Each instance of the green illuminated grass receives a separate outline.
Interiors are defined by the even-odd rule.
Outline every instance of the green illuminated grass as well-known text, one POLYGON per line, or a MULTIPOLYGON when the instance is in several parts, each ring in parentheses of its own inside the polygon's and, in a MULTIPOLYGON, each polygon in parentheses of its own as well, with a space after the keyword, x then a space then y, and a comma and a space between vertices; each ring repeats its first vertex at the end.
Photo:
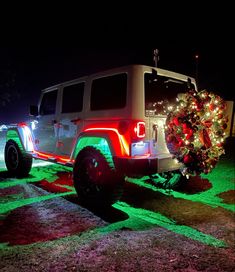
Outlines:
MULTIPOLYGON (((65 237, 57 240, 70 239, 81 239, 88 238, 93 240, 97 239, 101 236, 126 228, 137 231, 144 230, 151 228, 157 225, 164 228, 168 230, 204 244, 215 247, 226 247, 225 242, 218 239, 210 235, 201 232, 197 230, 187 226, 183 225, 177 225, 175 221, 168 218, 159 213, 149 211, 144 209, 134 208, 123 202, 119 202, 115 204, 114 203, 113 207, 124 212, 128 214, 129 218, 123 221, 116 222, 103 227, 99 227, 88 231, 83 233, 82 237, 78 236, 65 237)), ((61 196, 64 194, 60 194, 56 195, 52 195, 35 198, 31 198, 21 202, 17 201, 13 203, 9 203, 9 207, 6 205, 5 212, 18 207, 46 200, 57 196, 61 196)), ((8 248, 8 245, 4 243, 5 244, 0 244, 0 249, 8 248)))
POLYGON ((210 235, 205 234, 195 229, 188 226, 182 225, 177 225, 175 221, 168 218, 159 213, 149 211, 144 209, 136 208, 132 207, 127 204, 123 202, 118 202, 112 206, 128 214, 130 218, 126 221, 115 223, 106 227, 102 228, 102 231, 106 231, 115 230, 119 228, 124 225, 126 227, 130 227, 135 229, 141 227, 139 221, 140 219, 149 224, 153 225, 157 225, 164 228, 192 239, 211 246, 218 247, 225 247, 226 245, 224 242, 210 235))
POLYGON ((8 248, 8 243, 0 243, 0 250, 4 250, 4 249, 8 248))
MULTIPOLYGON (((157 226, 161 227, 178 234, 206 245, 217 247, 227 247, 225 242, 191 227, 184 225, 177 224, 175 221, 160 213, 141 208, 131 206, 124 202, 118 202, 113 205, 114 208, 127 214, 129 218, 123 221, 116 222, 103 227, 98 227, 92 230, 89 230, 81 235, 62 238, 57 240, 66 239, 91 239, 93 240, 99 238, 104 235, 126 228, 137 231, 145 230, 157 226)), ((219 207, 234 212, 235 208, 234 202, 233 204, 225 203, 223 199, 219 196, 220 194, 234 189, 234 183, 235 179, 234 174, 234 161, 225 160, 221 160, 213 171, 207 175, 200 175, 204 179, 208 179, 212 186, 206 191, 198 192, 193 194, 189 194, 177 191, 160 189, 146 182, 146 177, 139 179, 134 179, 128 178, 127 181, 144 187, 155 192, 159 192, 170 197, 185 199, 194 202, 198 202, 211 207, 219 207)), ((54 164, 41 167, 33 167, 28 178, 18 179, 7 178, 0 182, 0 189, 12 187, 45 180, 51 183, 60 178, 58 172, 70 172, 71 168, 66 167, 54 164)), ((20 207, 62 196, 74 194, 74 190, 70 192, 51 194, 29 198, 23 198, 23 194, 15 194, 2 197, 0 203, 0 213, 2 215, 20 207)), ((57 186, 63 187, 71 190, 72 187, 64 184, 58 184, 57 186)), ((4 243, 0 243, 0 250, 9 247, 4 243)))
POLYGON ((213 186, 209 190, 194 194, 188 194, 171 190, 166 190, 158 188, 153 185, 146 182, 149 177, 143 177, 142 179, 138 179, 128 178, 128 181, 135 184, 152 190, 158 192, 160 192, 166 195, 170 195, 176 198, 180 198, 188 200, 195 202, 199 202, 208 205, 212 207, 220 207, 235 212, 235 204, 228 204, 223 202, 223 199, 218 196, 221 193, 231 190, 235 190, 234 182, 235 182, 234 170, 234 166, 233 162, 225 162, 221 161, 218 165, 212 172, 206 175, 201 175, 202 178, 207 179, 211 182, 213 186))
POLYGON ((23 206, 28 205, 39 202, 54 198, 69 195, 74 194, 74 192, 66 192, 64 193, 52 194, 41 196, 36 197, 32 198, 21 199, 19 200, 9 202, 4 204, 0 204, 0 213, 4 214, 5 213, 9 212, 17 208, 19 208, 23 206))
MULTIPOLYGON (((37 182, 42 180, 46 180, 49 182, 53 182, 58 179, 57 173, 62 171, 65 172, 71 172, 71 168, 70 168, 56 164, 48 164, 50 165, 43 166, 37 167, 39 166, 34 166, 30 172, 29 176, 25 178, 19 178, 21 179, 13 178, 8 178, 3 181, 0 182, 0 189, 17 186, 17 185, 21 185, 27 183, 32 183, 37 182)), ((5 168, 4 171, 6 171, 5 168)), ((2 172, 1 169, 0 172, 2 172)))

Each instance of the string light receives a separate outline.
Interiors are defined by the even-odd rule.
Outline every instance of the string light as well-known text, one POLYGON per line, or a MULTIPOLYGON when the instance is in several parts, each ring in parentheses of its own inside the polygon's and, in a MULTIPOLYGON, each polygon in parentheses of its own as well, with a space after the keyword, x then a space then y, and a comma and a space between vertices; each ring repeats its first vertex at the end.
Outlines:
POLYGON ((225 130, 227 126, 227 118, 224 114, 226 104, 223 99, 211 92, 204 90, 196 93, 194 90, 188 92, 182 96, 180 100, 176 100, 176 104, 170 112, 168 112, 168 117, 166 123, 166 140, 169 151, 181 162, 183 162, 184 166, 182 170, 185 175, 197 174, 210 172, 215 166, 219 158, 224 152, 223 146, 225 134, 225 130))

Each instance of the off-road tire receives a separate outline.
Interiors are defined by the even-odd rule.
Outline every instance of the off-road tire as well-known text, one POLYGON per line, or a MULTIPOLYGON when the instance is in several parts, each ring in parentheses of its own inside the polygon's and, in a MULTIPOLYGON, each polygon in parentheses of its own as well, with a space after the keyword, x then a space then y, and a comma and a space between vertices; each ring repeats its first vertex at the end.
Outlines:
POLYGON ((5 159, 5 163, 9 173, 11 176, 22 177, 26 177, 29 173, 31 169, 32 165, 32 156, 24 151, 20 149, 19 145, 13 140, 8 140, 5 146, 5 152, 4 150, 5 159))
POLYGON ((74 186, 76 190, 78 196, 79 202, 83 205, 93 207, 98 207, 109 206, 119 200, 122 194, 123 189, 124 177, 115 171, 113 162, 110 159, 110 155, 105 154, 101 151, 94 147, 86 147, 81 150, 77 156, 74 167, 73 172, 73 176, 74 186))

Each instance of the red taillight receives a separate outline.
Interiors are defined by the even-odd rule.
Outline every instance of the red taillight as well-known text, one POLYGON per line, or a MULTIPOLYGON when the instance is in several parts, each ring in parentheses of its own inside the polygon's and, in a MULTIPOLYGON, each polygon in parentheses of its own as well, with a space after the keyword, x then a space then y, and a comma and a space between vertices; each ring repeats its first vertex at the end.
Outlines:
POLYGON ((145 122, 141 121, 138 121, 134 123, 133 128, 133 135, 134 137, 132 138, 139 139, 143 139, 145 136, 145 122))
POLYGON ((24 122, 21 122, 17 124, 19 127, 24 127, 28 125, 24 122))
POLYGON ((143 140, 146 134, 145 131, 145 123, 144 121, 136 120, 122 120, 124 121, 120 121, 118 125, 118 130, 119 134, 124 136, 125 137, 127 141, 136 141, 143 140))

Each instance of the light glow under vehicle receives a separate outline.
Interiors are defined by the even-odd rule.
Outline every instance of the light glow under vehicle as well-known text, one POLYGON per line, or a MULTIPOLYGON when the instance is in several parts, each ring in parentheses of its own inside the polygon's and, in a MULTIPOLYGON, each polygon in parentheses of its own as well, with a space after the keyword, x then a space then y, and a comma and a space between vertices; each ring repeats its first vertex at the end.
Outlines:
POLYGON ((64 157, 52 154, 51 154, 37 151, 33 150, 35 151, 33 153, 37 155, 38 155, 38 157, 50 160, 51 159, 55 160, 55 162, 62 163, 66 163, 70 162, 74 163, 74 160, 72 160, 69 158, 64 157))

